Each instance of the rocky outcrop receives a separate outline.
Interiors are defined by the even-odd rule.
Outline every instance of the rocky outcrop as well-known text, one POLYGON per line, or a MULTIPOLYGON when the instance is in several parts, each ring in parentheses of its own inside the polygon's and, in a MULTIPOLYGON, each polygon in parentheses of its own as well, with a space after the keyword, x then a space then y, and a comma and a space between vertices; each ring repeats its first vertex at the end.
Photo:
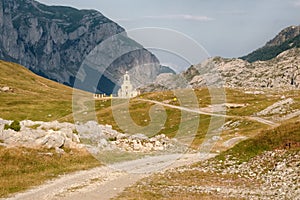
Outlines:
POLYGON ((269 61, 259 61, 252 63, 238 59, 226 59, 218 57, 209 59, 209 60, 198 65, 192 67, 198 70, 198 75, 194 72, 195 70, 190 68, 184 74, 187 78, 190 77, 190 84, 193 87, 201 87, 207 85, 216 85, 221 84, 227 87, 263 88, 272 88, 291 89, 300 88, 300 56, 299 58, 300 49, 296 48, 289 50, 282 53, 275 58, 269 61), (193 72, 194 76, 189 75, 193 72), (219 77, 215 75, 219 73, 219 77))
POLYGON ((140 91, 145 92, 164 91, 173 90, 171 89, 180 88, 184 88, 189 86, 189 84, 181 74, 163 73, 165 74, 160 74, 155 80, 155 82, 151 84, 140 88, 140 91))
MULTIPOLYGON (((145 71, 153 75, 152 77, 146 79, 146 81, 150 81, 164 70, 160 65, 157 58, 152 54, 137 43, 126 36, 123 28, 104 16, 100 12, 93 10, 78 10, 70 7, 54 6, 47 6, 39 3, 33 0, 0 0, 0 59, 16 62, 30 69, 35 73, 67 85, 73 85, 78 70, 85 58, 95 47, 114 35, 122 33, 122 38, 114 44, 118 46, 107 46, 108 53, 111 50, 116 50, 126 48, 134 49, 116 60, 108 66, 104 66, 104 68, 110 68, 105 74, 99 85, 100 90, 104 90, 103 92, 110 93, 124 72, 137 67, 134 74, 138 78, 145 71)), ((94 67, 87 66, 87 73, 94 74, 89 69, 94 67)), ((93 89, 84 87, 85 91, 93 89)), ((81 80, 86 83, 89 80, 81 80)), ((99 54, 94 57, 99 57, 99 54)))
POLYGON ((142 134, 138 134, 132 135, 120 133, 112 129, 112 126, 108 125, 101 125, 94 121, 90 121, 84 124, 79 124, 75 125, 70 123, 61 123, 56 121, 50 122, 35 121, 25 120, 20 122, 21 128, 19 132, 9 129, 5 129, 5 124, 11 124, 11 121, 0 119, 0 145, 10 147, 44 148, 51 149, 55 149, 60 152, 64 148, 81 148, 86 147, 89 151, 95 155, 102 151, 120 150, 126 152, 140 152, 147 153, 159 151, 183 151, 186 149, 184 146, 180 147, 180 145, 175 145, 176 141, 168 138, 164 135, 159 135, 149 138, 142 134))
POLYGON ((29 120, 22 121, 20 124, 22 129, 18 132, 11 129, 4 129, 5 124, 9 124, 12 122, 10 121, 0 119, 0 140, 4 146, 13 147, 41 148, 54 149, 59 149, 63 147, 68 148, 81 148, 84 146, 80 142, 79 136, 76 134, 76 130, 74 125, 67 123, 60 123, 56 121, 52 122, 44 122, 38 121, 34 122, 29 120))
POLYGON ((108 125, 100 125, 94 121, 90 121, 83 125, 78 125, 76 126, 79 133, 79 137, 83 142, 89 151, 95 155, 96 155, 100 152, 107 151, 117 150, 125 152, 136 152, 147 153, 161 151, 176 152, 181 151, 185 151, 186 147, 179 144, 174 140, 169 138, 164 135, 157 135, 150 138, 143 134, 138 133, 133 135, 124 133, 120 133, 112 129, 112 126, 108 125))
POLYGON ((288 98, 275 103, 272 105, 257 113, 255 114, 258 116, 263 116, 279 114, 286 114, 291 106, 291 105, 295 103, 295 102, 292 98, 288 98))

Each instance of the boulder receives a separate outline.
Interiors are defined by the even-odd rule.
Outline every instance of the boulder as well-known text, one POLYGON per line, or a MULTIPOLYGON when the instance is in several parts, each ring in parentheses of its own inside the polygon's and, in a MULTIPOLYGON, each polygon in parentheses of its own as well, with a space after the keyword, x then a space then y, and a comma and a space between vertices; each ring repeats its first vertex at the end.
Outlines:
POLYGON ((57 147, 59 148, 63 146, 65 142, 66 138, 64 137, 63 136, 60 131, 55 131, 57 132, 49 130, 48 133, 48 134, 44 139, 42 143, 42 147, 43 146, 49 149, 53 148, 57 148, 57 147))

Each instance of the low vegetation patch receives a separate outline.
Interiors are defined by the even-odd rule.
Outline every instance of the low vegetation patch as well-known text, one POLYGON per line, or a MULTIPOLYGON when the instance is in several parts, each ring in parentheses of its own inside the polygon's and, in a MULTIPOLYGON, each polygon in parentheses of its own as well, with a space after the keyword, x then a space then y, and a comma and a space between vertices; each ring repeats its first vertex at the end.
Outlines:
POLYGON ((14 120, 10 125, 6 124, 5 123, 4 129, 6 130, 11 129, 17 132, 21 130, 20 122, 16 120, 14 120))

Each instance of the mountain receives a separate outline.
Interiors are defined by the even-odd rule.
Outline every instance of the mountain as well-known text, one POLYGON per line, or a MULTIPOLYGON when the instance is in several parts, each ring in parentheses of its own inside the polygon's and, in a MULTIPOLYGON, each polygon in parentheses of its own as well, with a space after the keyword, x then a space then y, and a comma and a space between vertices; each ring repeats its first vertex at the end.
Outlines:
POLYGON ((117 89, 121 76, 128 70, 137 80, 137 82, 152 82, 154 77, 167 69, 159 65, 159 61, 153 54, 131 39, 127 37, 125 30, 117 24, 107 18, 99 12, 94 10, 78 10, 70 7, 56 6, 47 6, 32 0, 0 0, 0 59, 18 63, 28 68, 34 72, 45 77, 67 85, 73 86, 79 69, 86 60, 100 61, 108 57, 117 55, 119 49, 130 49, 123 55, 119 55, 105 66, 98 64, 91 66, 85 62, 84 69, 86 75, 84 80, 82 78, 76 86, 80 88, 88 91, 110 93, 117 89), (120 35, 110 43, 105 43, 105 55, 94 55, 94 59, 90 54, 97 47, 117 34, 120 35), (96 83, 90 84, 91 79, 90 74, 96 83), (145 72, 151 75, 152 76, 145 76, 145 72), (99 77, 101 78, 98 84, 99 77))
POLYGON ((292 48, 299 48, 300 46, 300 26, 291 26, 283 30, 273 39, 266 43, 266 45, 245 56, 241 57, 241 59, 246 60, 250 62, 260 61, 264 61, 269 60, 274 58, 282 52, 292 48))
POLYGON ((290 89, 296 89, 300 88, 300 33, 300 26, 292 26, 283 30, 273 39, 266 43, 266 45, 250 54, 241 58, 233 58, 231 59, 219 57, 212 57, 199 64, 192 65, 185 71, 180 74, 175 75, 169 74, 165 74, 159 75, 154 83, 141 89, 144 91, 152 91, 167 90, 190 87, 196 88, 208 86, 243 87, 241 88, 267 88, 290 89))

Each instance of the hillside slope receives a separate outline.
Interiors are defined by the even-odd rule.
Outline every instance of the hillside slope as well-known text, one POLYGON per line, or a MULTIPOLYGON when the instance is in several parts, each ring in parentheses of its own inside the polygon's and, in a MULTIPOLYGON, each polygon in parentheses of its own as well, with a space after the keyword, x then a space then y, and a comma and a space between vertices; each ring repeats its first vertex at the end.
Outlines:
POLYGON ((1 104, 0 109, 0 118, 9 119, 16 119, 21 120, 26 119, 50 121, 58 119, 72 112, 72 88, 46 79, 36 75, 27 69, 17 64, 6 62, 0 60, 0 100, 1 104))

